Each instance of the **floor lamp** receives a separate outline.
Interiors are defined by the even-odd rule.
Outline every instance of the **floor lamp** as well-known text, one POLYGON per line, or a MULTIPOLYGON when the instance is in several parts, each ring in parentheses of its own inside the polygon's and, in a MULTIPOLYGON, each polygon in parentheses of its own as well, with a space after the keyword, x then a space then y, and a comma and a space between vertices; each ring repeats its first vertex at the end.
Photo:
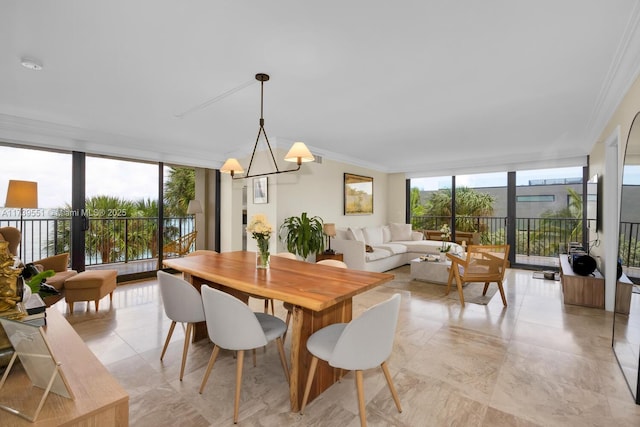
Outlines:
POLYGON ((197 200, 190 200, 188 206, 187 210, 187 214, 192 215, 194 215, 194 231, 198 232, 197 231, 196 226, 196 219, 195 215, 198 214, 203 213, 203 211, 200 202, 197 200))
MULTIPOLYGON (((24 231, 23 214, 23 209, 37 209, 38 205, 37 186, 37 182, 14 180, 10 180, 8 186, 5 208, 20 208, 20 223, 21 241, 23 240, 25 235, 24 231)), ((23 260, 23 244, 20 244, 20 259, 23 260)))

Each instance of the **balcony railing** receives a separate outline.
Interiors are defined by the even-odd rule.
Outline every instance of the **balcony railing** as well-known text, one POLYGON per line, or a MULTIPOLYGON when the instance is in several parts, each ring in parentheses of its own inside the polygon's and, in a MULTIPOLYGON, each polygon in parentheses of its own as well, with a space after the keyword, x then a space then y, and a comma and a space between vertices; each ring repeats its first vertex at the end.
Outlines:
MULTIPOLYGON (((157 235, 158 225, 158 218, 91 218, 85 233, 85 265, 87 266, 145 260, 157 258, 159 247, 157 235)), ((25 218, 22 222, 18 220, 0 220, 0 226, 13 226, 22 230, 21 255, 25 264, 57 253, 70 252, 70 241, 71 219, 67 218, 43 219, 25 218)), ((193 231, 194 224, 192 217, 170 217, 164 219, 163 236, 163 245, 193 231)))
MULTIPOLYGON (((158 218, 91 218, 85 237, 85 265, 90 266, 137 261, 157 259, 159 246, 157 240, 158 218)), ((516 254, 521 259, 525 257, 543 257, 554 258, 564 251, 568 242, 582 242, 581 221, 573 218, 516 218, 516 254)), ((0 220, 0 226, 14 226, 22 229, 22 257, 25 262, 29 262, 58 253, 70 251, 70 219, 44 219, 24 218, 21 225, 20 220, 0 220)), ((456 228, 463 231, 479 231, 481 244, 500 244, 506 241, 506 217, 457 217, 456 228)), ((640 223, 622 222, 621 227, 619 255, 625 266, 640 267, 640 223)), ((173 217, 164 219, 164 228, 163 245, 191 232, 194 226, 192 217, 173 217)), ((448 217, 423 216, 411 218, 414 229, 438 229, 449 221, 448 217)))

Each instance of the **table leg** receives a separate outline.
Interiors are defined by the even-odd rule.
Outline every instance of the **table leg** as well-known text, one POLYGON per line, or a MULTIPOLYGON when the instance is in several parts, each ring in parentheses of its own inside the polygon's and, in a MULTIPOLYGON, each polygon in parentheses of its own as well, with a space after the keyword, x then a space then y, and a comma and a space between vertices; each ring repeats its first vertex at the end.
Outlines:
MULTIPOLYGON (((290 397, 291 409, 294 413, 299 411, 301 405, 308 372, 312 357, 306 347, 307 339, 318 330, 333 323, 346 323, 352 320, 352 300, 348 299, 320 312, 316 312, 302 307, 294 306, 291 335, 290 390, 290 397)), ((331 367, 327 362, 319 360, 314 381, 312 385, 308 401, 310 402, 321 393, 337 381, 347 372, 331 367)))

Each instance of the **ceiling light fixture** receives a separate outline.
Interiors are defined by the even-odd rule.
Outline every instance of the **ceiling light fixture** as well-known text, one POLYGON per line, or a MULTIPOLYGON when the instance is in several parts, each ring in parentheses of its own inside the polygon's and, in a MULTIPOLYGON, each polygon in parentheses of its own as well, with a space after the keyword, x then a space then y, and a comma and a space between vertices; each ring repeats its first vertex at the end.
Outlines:
POLYGON ((301 163, 314 161, 314 157, 303 142, 295 142, 283 160, 297 163, 297 168, 286 170, 279 170, 278 166, 266 133, 264 128, 263 107, 263 94, 264 82, 268 81, 270 77, 266 74, 260 73, 255 76, 256 80, 261 81, 261 99, 259 128, 256 140, 251 157, 248 168, 245 175, 241 177, 236 177, 235 174, 243 174, 244 170, 236 158, 228 158, 219 171, 225 173, 229 173, 233 179, 239 179, 285 173, 298 171, 301 167, 301 163), (276 170, 272 172, 251 175, 250 171, 261 133, 264 137, 276 170))
POLYGON ((32 58, 24 57, 21 60, 21 65, 26 68, 31 70, 38 71, 42 70, 43 68, 42 63, 32 58))

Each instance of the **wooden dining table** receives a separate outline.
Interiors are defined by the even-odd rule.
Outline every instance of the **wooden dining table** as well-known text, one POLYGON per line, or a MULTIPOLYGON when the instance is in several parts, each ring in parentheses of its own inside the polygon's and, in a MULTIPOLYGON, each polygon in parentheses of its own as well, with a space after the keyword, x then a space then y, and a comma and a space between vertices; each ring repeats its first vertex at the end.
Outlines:
MULTIPOLYGON (((392 280, 394 275, 333 267, 272 256, 269 269, 256 269, 256 252, 235 251, 219 253, 214 252, 164 260, 164 266, 182 272, 185 278, 198 289, 205 284, 232 294, 246 302, 250 294, 290 303, 294 306, 291 325, 290 362, 290 399, 292 412, 299 411, 312 355, 306 349, 307 338, 316 331, 330 324, 349 322, 352 318, 352 297, 392 280)), ((319 363, 309 401, 337 381, 344 372, 325 363, 319 363)), ((195 340, 207 338, 206 323, 196 325, 195 340)))

